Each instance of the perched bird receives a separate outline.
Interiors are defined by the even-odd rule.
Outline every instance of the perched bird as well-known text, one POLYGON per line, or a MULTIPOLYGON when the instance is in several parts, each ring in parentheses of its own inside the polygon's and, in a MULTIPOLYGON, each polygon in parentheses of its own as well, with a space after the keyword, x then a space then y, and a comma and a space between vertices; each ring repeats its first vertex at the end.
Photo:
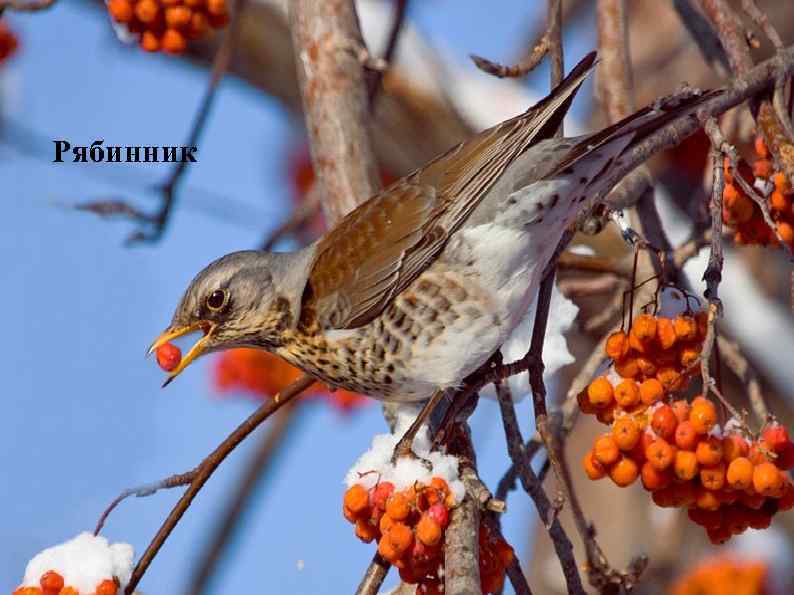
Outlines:
POLYGON ((174 338, 196 330, 205 332, 172 372, 166 384, 202 353, 238 347, 262 348, 276 354, 333 387, 340 387, 384 400, 418 401, 458 384, 488 361, 520 322, 537 293, 541 277, 564 232, 605 187, 607 175, 625 151, 680 113, 693 110, 708 94, 693 97, 670 106, 649 107, 600 132, 574 138, 553 138, 575 95, 595 64, 595 52, 587 55, 551 93, 526 112, 478 134, 379 192, 346 216, 322 238, 297 252, 246 251, 231 253, 210 264, 195 277, 183 295, 169 326, 151 346, 152 351, 174 338))

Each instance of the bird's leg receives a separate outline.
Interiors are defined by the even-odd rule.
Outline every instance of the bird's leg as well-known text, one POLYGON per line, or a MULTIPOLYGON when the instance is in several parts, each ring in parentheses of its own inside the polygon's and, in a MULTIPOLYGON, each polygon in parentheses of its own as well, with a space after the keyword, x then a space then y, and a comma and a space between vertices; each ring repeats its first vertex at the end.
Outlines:
POLYGON ((408 457, 417 458, 412 449, 413 442, 422 425, 426 422, 430 415, 444 395, 444 390, 438 389, 433 394, 427 402, 411 425, 396 445, 394 451, 392 458, 392 462, 396 462, 401 457, 407 456, 408 457))

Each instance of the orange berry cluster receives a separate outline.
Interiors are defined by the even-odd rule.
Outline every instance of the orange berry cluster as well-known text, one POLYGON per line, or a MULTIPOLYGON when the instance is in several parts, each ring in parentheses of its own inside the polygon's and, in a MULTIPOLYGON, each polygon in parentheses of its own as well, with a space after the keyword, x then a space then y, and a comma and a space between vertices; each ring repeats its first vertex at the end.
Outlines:
POLYGON ((615 419, 610 432, 596 439, 593 449, 584 456, 583 465, 588 478, 595 480, 608 476, 620 487, 631 485, 639 477, 644 488, 651 492, 654 503, 661 507, 685 507, 692 521, 705 528, 711 542, 718 545, 749 528, 760 529, 767 528, 776 512, 794 507, 794 485, 785 471, 794 467, 794 446, 784 428, 778 424, 770 424, 763 430, 760 440, 747 441, 739 432, 730 432, 719 437, 714 431, 718 413, 713 402, 699 395, 690 403, 682 399, 657 405, 641 415, 623 415, 615 419))
POLYGON ((763 561, 739 561, 735 559, 721 557, 702 562, 691 571, 677 580, 670 590, 670 595, 722 595, 728 593, 735 595, 769 595, 767 584, 768 567, 763 561))
POLYGON ((619 331, 609 336, 605 346, 606 355, 613 360, 613 370, 620 381, 613 384, 607 376, 601 376, 595 379, 579 397, 580 410, 588 414, 595 414, 600 422, 610 424, 621 413, 639 414, 668 395, 685 389, 696 370, 694 365, 698 361, 706 331, 706 313, 700 312, 693 316, 682 314, 673 319, 645 314, 638 316, 634 321, 629 332, 619 331))
POLYGON ((0 20, 0 62, 2 62, 9 58, 16 50, 18 46, 17 36, 11 31, 3 20, 0 20))
MULTIPOLYGON (((386 481, 379 482, 369 490, 359 483, 349 488, 344 495, 343 512, 346 519, 355 525, 355 535, 365 543, 377 540, 379 555, 398 568, 402 582, 418 585, 416 595, 435 595, 443 592, 443 580, 439 575, 439 568, 443 566, 444 546, 443 535, 449 521, 449 512, 456 502, 445 480, 434 476, 429 485, 418 483, 398 492, 393 483, 386 481)), ((503 540, 495 537, 484 527, 480 528, 480 566, 483 594, 498 592, 504 580, 505 569, 512 559, 512 548, 503 540)))
POLYGON ((739 185, 735 183, 735 176, 739 175, 752 185, 757 181, 772 182, 774 189, 768 197, 770 213, 782 240, 794 249, 794 211, 792 207, 792 188, 784 172, 776 172, 767 147, 761 137, 756 137, 755 150, 758 157, 751 168, 740 167, 739 173, 733 171, 728 160, 724 162, 725 184, 723 195, 723 221, 735 229, 735 242, 743 244, 776 244, 778 240, 773 230, 766 224, 761 210, 750 197, 745 194, 739 185))
POLYGON ((685 389, 698 359, 706 331, 705 313, 681 315, 673 319, 642 315, 635 320, 628 334, 622 331, 611 334, 604 347, 620 380, 614 385, 606 375, 596 378, 579 397, 580 409, 585 413, 594 413, 601 422, 610 425, 612 430, 596 439, 593 448, 583 459, 584 470, 592 481, 609 476, 617 486, 630 486, 639 478, 659 507, 688 507, 690 519, 705 528, 712 543, 721 543, 749 528, 766 528, 775 512, 794 506, 794 488, 786 471, 794 466, 794 448, 785 429, 778 424, 770 424, 763 431, 760 440, 747 441, 737 431, 718 436, 717 410, 713 402, 699 395, 690 403, 683 399, 672 400, 673 393, 685 389))
MULTIPOLYGON (((88 594, 82 594, 76 589, 70 586, 65 586, 63 577, 57 572, 50 570, 43 574, 39 580, 40 586, 26 587, 21 587, 15 590, 12 595, 90 595, 88 594)), ((105 579, 97 585, 96 589, 91 595, 117 595, 118 589, 116 582, 110 579, 105 579)))
POLYGON ((229 18, 226 0, 108 0, 107 8, 114 21, 127 27, 130 32, 140 35, 140 46, 145 50, 151 52, 162 51, 173 54, 180 54, 186 50, 188 40, 195 40, 204 37, 211 28, 220 28, 228 24, 229 18))

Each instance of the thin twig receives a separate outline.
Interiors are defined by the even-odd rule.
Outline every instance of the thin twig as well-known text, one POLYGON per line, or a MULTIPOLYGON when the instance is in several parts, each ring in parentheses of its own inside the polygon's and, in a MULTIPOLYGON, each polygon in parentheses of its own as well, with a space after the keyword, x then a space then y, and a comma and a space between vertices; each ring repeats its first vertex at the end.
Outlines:
POLYGON ((571 542, 553 510, 552 504, 543 488, 528 459, 519 427, 514 404, 509 391, 497 384, 497 395, 500 407, 509 456, 525 491, 533 499, 542 523, 548 531, 563 571, 569 594, 577 595, 585 593, 582 583, 571 542))
POLYGON ((530 53, 515 65, 503 65, 480 56, 472 54, 470 58, 479 69, 493 76, 500 78, 519 78, 525 76, 537 66, 551 49, 554 42, 558 38, 560 29, 559 23, 562 0, 551 0, 547 15, 547 26, 543 35, 534 45, 530 53))
POLYGON ((278 393, 274 398, 261 406, 234 430, 213 452, 209 454, 195 470, 195 474, 189 486, 172 510, 145 551, 137 562, 125 591, 125 595, 132 595, 151 563, 198 493, 217 468, 239 444, 246 437, 274 413, 316 382, 311 376, 304 375, 278 393))
POLYGON ((94 536, 99 535, 105 524, 109 516, 121 502, 130 497, 148 497, 163 489, 170 489, 190 484, 194 479, 198 471, 198 467, 185 473, 175 474, 159 481, 141 486, 124 490, 108 506, 100 516, 94 531, 94 536))
POLYGON ((394 13, 386 47, 382 59, 385 65, 384 68, 369 71, 367 79, 367 92, 370 111, 374 110, 376 100, 381 89, 386 70, 391 67, 396 51, 401 31, 404 25, 408 6, 408 0, 394 0, 394 13))

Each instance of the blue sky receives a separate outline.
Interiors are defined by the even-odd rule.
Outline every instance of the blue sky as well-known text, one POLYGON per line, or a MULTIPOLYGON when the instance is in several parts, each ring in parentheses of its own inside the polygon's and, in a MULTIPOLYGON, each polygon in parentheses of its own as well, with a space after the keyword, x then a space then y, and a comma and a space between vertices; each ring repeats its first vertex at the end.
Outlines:
MULTIPOLYGON (((277 103, 233 79, 225 80, 199 150, 199 163, 191 169, 171 227, 161 243, 129 249, 122 246, 130 225, 104 221, 60 207, 66 203, 123 195, 150 209, 156 204, 151 188, 167 172, 161 165, 51 164, 52 139, 63 138, 78 146, 102 137, 108 145, 181 145, 205 86, 207 72, 181 61, 119 47, 103 14, 80 3, 60 3, 47 13, 11 16, 10 23, 20 34, 23 49, 0 74, 0 109, 16 142, 0 144, 0 172, 4 197, 0 307, 5 316, 1 360, 4 414, 0 419, 0 465, 6 478, 0 485, 0 592, 10 592, 20 581, 26 561, 36 552, 93 527, 102 508, 122 489, 191 468, 252 410, 255 404, 244 398, 218 399, 209 385, 208 359, 197 363, 165 392, 159 388, 163 376, 143 350, 165 324, 183 288, 200 267, 225 252, 251 247, 284 218, 290 195, 283 164, 296 138, 295 128, 277 103), (20 151, 19 130, 29 130, 27 149, 20 151)), ((346 419, 319 401, 306 406, 244 518, 210 592, 237 592, 263 580, 256 592, 327 593, 352 592, 372 554, 372 546, 359 543, 340 513, 343 474, 385 424, 375 404, 346 419)), ((414 1, 412 15, 427 34, 442 41, 459 59, 471 52, 497 57, 513 57, 531 21, 524 1, 500 2, 498 8, 472 0, 414 1)), ((140 587, 149 594, 182 592, 196 559, 256 441, 255 436, 228 460, 208 484, 151 567, 140 587)), ((172 492, 126 502, 110 518, 104 534, 113 541, 127 541, 141 553, 179 495, 172 492)), ((483 477, 493 486, 507 465, 497 408, 490 401, 479 408, 474 423, 483 477)), ((535 513, 524 494, 513 495, 506 535, 525 554, 535 513)), ((525 402, 519 411, 528 433, 531 415, 525 402)))

